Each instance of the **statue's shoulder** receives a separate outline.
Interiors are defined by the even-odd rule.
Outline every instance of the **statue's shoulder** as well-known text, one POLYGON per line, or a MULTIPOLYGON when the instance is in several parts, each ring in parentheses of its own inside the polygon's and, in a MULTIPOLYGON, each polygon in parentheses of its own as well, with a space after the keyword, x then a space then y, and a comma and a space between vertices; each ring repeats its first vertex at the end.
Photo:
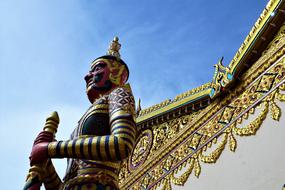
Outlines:
POLYGON ((109 97, 116 96, 122 96, 129 97, 127 96, 132 97, 133 97, 133 94, 131 88, 129 84, 127 84, 123 86, 120 86, 114 89, 110 92, 109 97))
POLYGON ((135 108, 135 103, 131 88, 130 87, 129 85, 124 85, 126 86, 121 86, 114 89, 109 95, 109 101, 110 111, 112 112, 119 109, 124 110, 133 114, 134 114, 135 108))

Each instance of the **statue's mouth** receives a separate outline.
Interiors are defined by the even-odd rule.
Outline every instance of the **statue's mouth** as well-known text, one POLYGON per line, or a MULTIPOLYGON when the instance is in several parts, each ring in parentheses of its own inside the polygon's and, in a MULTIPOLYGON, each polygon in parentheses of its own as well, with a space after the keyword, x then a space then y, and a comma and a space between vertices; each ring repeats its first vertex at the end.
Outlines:
POLYGON ((106 80, 104 84, 105 85, 98 87, 100 86, 96 86, 94 85, 90 87, 93 89, 94 89, 98 91, 107 91, 111 90, 112 86, 112 82, 110 80, 106 80))
POLYGON ((99 86, 95 84, 97 84, 102 81, 104 73, 98 73, 91 78, 87 81, 87 91, 91 90, 92 89, 96 90, 97 91, 109 91, 112 87, 112 82, 110 80, 106 80, 104 84, 104 85, 99 86))
POLYGON ((101 81, 103 77, 103 73, 97 73, 94 77, 90 77, 86 83, 87 89, 91 86, 93 86, 93 84, 95 84, 101 81))
POLYGON ((94 76, 93 81, 95 83, 97 83, 101 81, 103 77, 103 73, 98 73, 94 76))

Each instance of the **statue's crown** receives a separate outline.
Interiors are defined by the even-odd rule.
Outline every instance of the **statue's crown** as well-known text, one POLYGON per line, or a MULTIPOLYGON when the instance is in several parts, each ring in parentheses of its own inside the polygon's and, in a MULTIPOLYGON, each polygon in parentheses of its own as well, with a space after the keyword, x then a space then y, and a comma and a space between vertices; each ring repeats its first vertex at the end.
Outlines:
MULTIPOLYGON (((119 38, 117 37, 115 37, 112 41, 106 54, 107 55, 104 55, 95 59, 91 64, 91 68, 93 68, 95 64, 99 62, 96 61, 100 60, 105 59, 106 62, 109 62, 106 60, 111 60, 116 61, 112 63, 118 62, 117 63, 119 64, 111 64, 110 67, 115 67, 117 70, 118 68, 120 72, 117 73, 118 76, 121 75, 124 69, 126 70, 126 76, 124 82, 126 82, 129 76, 129 71, 128 67, 124 61, 120 58, 120 54, 119 51, 121 47, 121 45, 119 42, 119 38)), ((115 79, 111 82, 114 82, 115 84, 119 84, 121 83, 114 81, 118 79, 115 79)), ((114 68, 109 68, 112 70, 114 70, 114 68)), ((114 76, 112 77, 114 78, 114 76)))
POLYGON ((107 55, 111 55, 115 57, 120 59, 120 55, 119 51, 121 47, 121 44, 119 42, 119 38, 116 36, 111 43, 108 50, 107 55))

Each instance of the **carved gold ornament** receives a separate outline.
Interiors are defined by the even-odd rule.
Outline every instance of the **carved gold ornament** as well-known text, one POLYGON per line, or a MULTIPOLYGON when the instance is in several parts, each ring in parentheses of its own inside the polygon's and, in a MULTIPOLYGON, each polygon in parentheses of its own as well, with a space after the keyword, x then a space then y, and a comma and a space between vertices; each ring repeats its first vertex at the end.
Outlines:
POLYGON ((267 72, 263 75, 237 98, 230 103, 229 105, 224 107, 210 122, 194 133, 191 137, 172 152, 167 158, 151 169, 145 174, 141 181, 135 182, 147 189, 154 189, 162 185, 162 189, 171 189, 172 184, 183 186, 191 174, 195 175, 198 178, 202 170, 201 166, 201 162, 211 164, 216 163, 226 146, 233 152, 237 149, 238 142, 237 144, 236 136, 254 136, 269 113, 272 119, 278 121, 281 115, 281 108, 276 104, 276 100, 283 102, 285 101, 285 94, 281 91, 285 91, 285 56, 283 59, 267 72), (249 115, 253 115, 256 111, 256 109, 260 110, 258 115, 246 126, 242 125, 243 121, 248 119, 249 115), (275 72, 276 76, 273 80, 264 80, 264 77, 268 78, 267 74, 275 72), (177 172, 184 168, 186 165, 188 169, 179 176, 177 176, 177 172), (266 85, 266 90, 258 91, 264 87, 266 85), (266 84, 269 82, 273 84, 266 84))
POLYGON ((148 130, 143 131, 140 137, 138 138, 139 140, 136 144, 129 161, 130 166, 128 167, 132 170, 135 169, 141 165, 144 162, 148 155, 150 151, 150 149, 152 145, 153 138, 152 131, 148 129, 148 130))
POLYGON ((241 83, 223 99, 218 99, 202 111, 174 119, 152 127, 154 136, 153 143, 147 158, 138 169, 124 173, 125 178, 120 181, 120 185, 122 189, 155 189, 160 186, 164 189, 171 189, 172 184, 181 186, 185 184, 190 175, 198 177, 202 171, 201 163, 216 163, 225 148, 233 152, 238 148, 237 136, 251 136, 255 135, 265 119, 270 115, 272 119, 278 121, 281 116, 281 110, 276 101, 285 102, 285 46, 284 23, 279 32, 274 39, 275 43, 271 43, 262 56, 256 62, 241 78, 241 83), (244 125, 243 121, 248 120, 249 116, 254 117, 248 125, 244 125), (186 167, 182 174, 177 173, 186 167))

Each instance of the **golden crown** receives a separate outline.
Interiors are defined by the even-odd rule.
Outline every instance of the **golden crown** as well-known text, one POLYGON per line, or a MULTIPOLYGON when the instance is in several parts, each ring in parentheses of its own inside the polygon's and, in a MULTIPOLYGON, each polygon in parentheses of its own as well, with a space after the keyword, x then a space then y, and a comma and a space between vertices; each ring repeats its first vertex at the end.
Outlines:
POLYGON ((111 43, 108 50, 107 54, 110 55, 114 56, 120 59, 120 55, 119 51, 121 47, 121 44, 119 42, 119 38, 116 36, 111 43))

